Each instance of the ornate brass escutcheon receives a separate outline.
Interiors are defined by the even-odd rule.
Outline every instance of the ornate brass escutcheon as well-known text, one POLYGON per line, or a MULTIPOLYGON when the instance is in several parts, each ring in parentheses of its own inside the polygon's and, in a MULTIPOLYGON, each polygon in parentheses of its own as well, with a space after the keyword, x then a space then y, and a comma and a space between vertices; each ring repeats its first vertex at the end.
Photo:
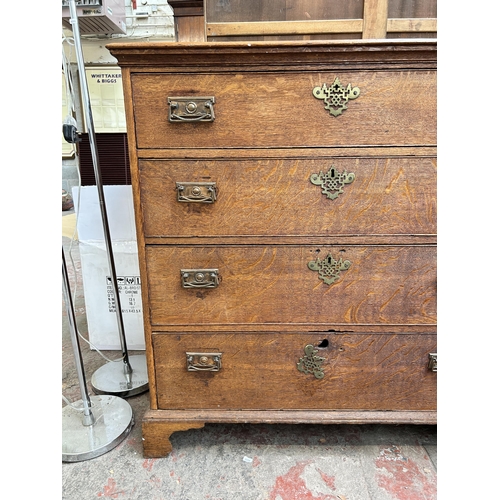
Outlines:
POLYGON ((343 188, 345 184, 349 184, 353 182, 356 174, 345 171, 341 173, 332 165, 325 175, 321 170, 318 174, 312 174, 310 177, 311 184, 322 186, 322 193, 326 195, 329 199, 334 200, 343 192, 343 188))
POLYGON ((297 365, 297 369, 302 372, 306 374, 312 374, 318 379, 322 379, 324 376, 324 372, 322 366, 321 366, 325 358, 316 355, 318 350, 314 349, 313 345, 307 344, 304 349, 305 356, 301 357, 297 365))
POLYGON ((356 99, 360 94, 360 90, 357 86, 352 88, 350 82, 345 88, 339 81, 338 77, 336 77, 334 83, 328 87, 325 83, 320 87, 315 87, 313 90, 313 96, 318 99, 322 99, 325 105, 325 109, 329 110, 330 114, 336 117, 340 115, 347 107, 348 100, 356 99))
POLYGON ((322 260, 318 259, 308 262, 309 269, 319 272, 319 278, 329 285, 339 280, 341 271, 345 271, 350 268, 351 262, 347 260, 342 260, 342 258, 335 260, 329 251, 326 258, 322 260))
POLYGON ((428 369, 434 372, 437 372, 437 353, 429 353, 428 358, 428 369))
POLYGON ((212 122, 215 118, 213 106, 215 103, 215 97, 194 96, 196 97, 168 97, 168 120, 173 123, 178 122, 212 122))
POLYGON ((205 371, 216 372, 220 371, 221 367, 221 363, 222 353, 218 352, 214 353, 196 352, 186 352, 187 371, 205 371))
POLYGON ((216 200, 216 182, 176 182, 177 196, 177 201, 189 203, 214 203, 216 200))
POLYGON ((180 269, 181 281, 183 288, 216 288, 219 283, 219 278, 218 269, 180 269))

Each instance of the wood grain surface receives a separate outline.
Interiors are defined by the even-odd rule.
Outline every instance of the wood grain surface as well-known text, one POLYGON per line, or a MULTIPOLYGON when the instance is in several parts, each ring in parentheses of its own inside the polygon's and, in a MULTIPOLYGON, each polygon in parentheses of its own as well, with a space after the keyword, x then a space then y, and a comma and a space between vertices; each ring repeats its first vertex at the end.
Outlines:
POLYGON ((132 74, 137 148, 179 147, 184 148, 294 147, 320 147, 344 145, 436 145, 436 71, 357 71, 341 70, 334 73, 326 70, 320 72, 304 70, 300 72, 286 71, 267 73, 244 73, 150 74, 132 74), (168 97, 215 96, 215 121, 206 123, 169 123, 168 118, 168 97), (326 110, 323 101, 314 97, 312 91, 317 86, 332 85, 337 77, 345 87, 349 84, 360 89, 360 96, 348 102, 347 107, 340 116, 335 117, 326 110))
POLYGON ((419 324, 436 325, 436 248, 432 246, 273 246, 235 246, 215 247, 152 246, 146 248, 149 288, 149 315, 153 325, 169 324, 176 325, 196 324, 201 326, 212 324, 251 324, 260 329, 264 328, 266 323, 315 323, 324 325, 353 324, 419 324), (207 269, 218 268, 221 279, 220 285, 214 289, 186 289, 181 286, 180 269, 207 269), (339 281, 330 285, 323 283, 317 271, 309 270, 308 263, 317 259, 325 259, 330 251, 334 259, 350 260, 352 267, 341 273, 339 281))
POLYGON ((435 392, 436 373, 427 370, 428 354, 436 349, 435 335, 413 334, 361 335, 289 334, 235 334, 153 334, 153 346, 156 363, 158 408, 163 409, 295 409, 417 410, 432 410, 436 409, 435 392), (188 372, 186 368, 186 352, 222 352, 222 366, 219 372, 188 372), (312 374, 305 374, 297 369, 297 364, 304 355, 304 347, 309 344, 316 347, 317 355, 323 358, 324 378, 318 379, 312 374), (328 347, 319 348, 320 343, 328 347))
POLYGON ((193 236, 200 237, 248 236, 269 235, 278 236, 323 235, 374 235, 423 234, 431 235, 436 233, 436 179, 437 175, 436 158, 393 157, 379 158, 301 158, 261 159, 257 157, 253 159, 169 161, 139 160, 140 184, 145 236, 172 238, 193 236), (212 204, 177 202, 176 182, 217 182, 217 200, 212 204), (343 192, 334 200, 322 193, 322 187, 311 183, 311 176, 322 172, 326 174, 332 166, 339 172, 355 173, 355 180, 342 188, 343 192))
POLYGON ((175 432, 201 428, 207 423, 228 423, 305 424, 352 424, 356 425, 369 423, 386 424, 400 424, 431 425, 437 423, 436 410, 368 410, 268 410, 224 410, 220 409, 212 410, 201 409, 191 410, 151 410, 146 411, 142 422, 143 444, 143 453, 145 458, 159 458, 164 457, 173 450, 169 437, 175 432))

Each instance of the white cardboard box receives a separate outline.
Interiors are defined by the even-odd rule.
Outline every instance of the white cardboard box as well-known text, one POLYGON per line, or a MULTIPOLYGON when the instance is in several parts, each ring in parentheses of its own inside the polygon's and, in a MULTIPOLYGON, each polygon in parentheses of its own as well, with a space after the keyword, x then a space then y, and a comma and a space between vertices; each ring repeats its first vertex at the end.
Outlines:
MULTIPOLYGON (((89 339, 94 348, 101 350, 121 350, 115 301, 104 234, 100 204, 96 186, 85 186, 80 188, 73 188, 73 197, 77 219, 77 226, 84 292, 89 335, 89 339)), ((145 350, 141 287, 137 249, 136 233, 131 186, 103 186, 105 204, 120 297, 125 337, 128 350, 145 350)))

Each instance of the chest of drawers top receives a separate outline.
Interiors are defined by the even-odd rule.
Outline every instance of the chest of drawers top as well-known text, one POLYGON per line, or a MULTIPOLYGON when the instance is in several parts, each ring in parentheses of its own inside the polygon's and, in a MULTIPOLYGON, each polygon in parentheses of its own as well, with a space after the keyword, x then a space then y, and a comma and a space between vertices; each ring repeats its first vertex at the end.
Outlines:
POLYGON ((134 104, 127 119, 135 128, 134 132, 139 158, 149 150, 168 148, 280 148, 367 146, 407 146, 436 145, 436 40, 388 41, 209 43, 114 43, 107 46, 125 73, 123 81, 126 94, 134 104), (169 120, 170 105, 179 98, 205 99, 212 98, 213 121, 194 123, 187 127, 169 120), (339 96, 324 96, 335 84, 348 95, 344 107, 334 100, 339 96))

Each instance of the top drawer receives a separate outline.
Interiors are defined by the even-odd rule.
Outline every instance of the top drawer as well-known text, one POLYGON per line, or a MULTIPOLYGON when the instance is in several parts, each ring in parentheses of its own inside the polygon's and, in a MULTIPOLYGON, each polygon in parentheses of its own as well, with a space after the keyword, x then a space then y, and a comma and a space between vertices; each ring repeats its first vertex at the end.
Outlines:
POLYGON ((304 71, 190 73, 132 73, 131 80, 137 147, 141 149, 168 148, 217 148, 314 147, 388 145, 436 145, 436 71, 423 70, 339 71, 334 72, 304 71), (335 87, 335 82, 346 88, 357 89, 342 109, 342 97, 336 89, 331 89, 331 97, 326 100, 316 97, 314 89, 335 87), (213 121, 189 121, 200 111, 212 112, 204 106, 204 98, 213 97, 213 121), (181 103, 178 109, 185 119, 169 122, 169 99, 181 103), (193 101, 197 106, 186 110, 179 98, 193 101))

